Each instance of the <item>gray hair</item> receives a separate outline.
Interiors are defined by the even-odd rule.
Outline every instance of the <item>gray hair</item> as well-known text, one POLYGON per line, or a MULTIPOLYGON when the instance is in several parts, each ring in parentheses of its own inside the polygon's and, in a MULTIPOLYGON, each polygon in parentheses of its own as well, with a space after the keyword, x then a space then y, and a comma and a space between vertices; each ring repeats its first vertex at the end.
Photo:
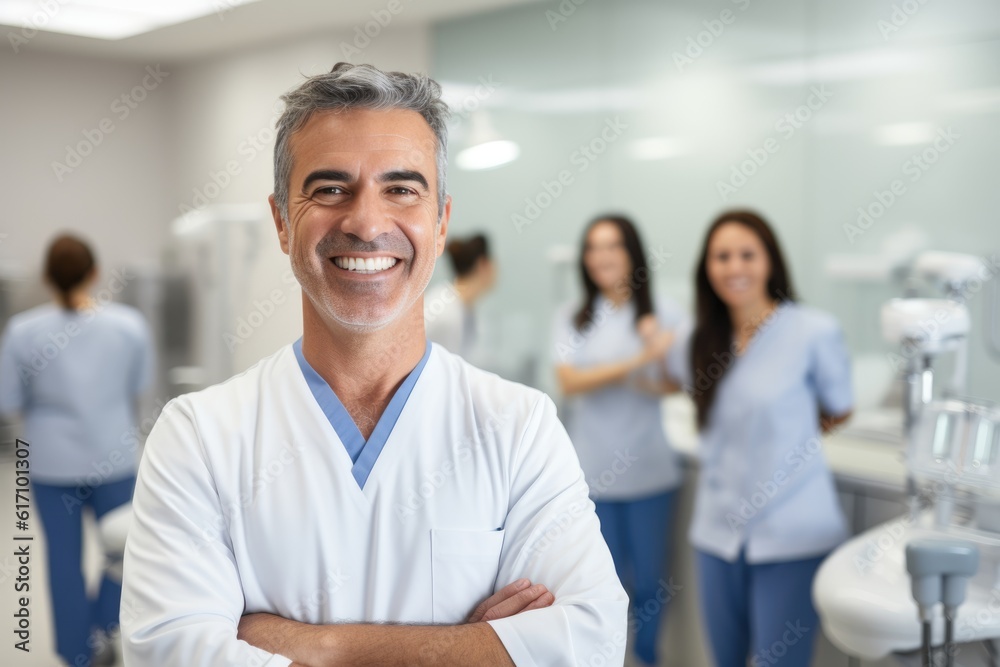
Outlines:
POLYGON ((361 108, 378 110, 401 109, 416 111, 426 120, 436 137, 436 162, 438 189, 438 220, 443 215, 446 193, 445 185, 447 164, 447 123, 450 113, 447 105, 441 98, 441 89, 438 83, 426 76, 396 72, 384 72, 370 65, 340 62, 328 73, 310 77, 298 87, 282 96, 285 108, 278 121, 274 154, 274 195, 276 204, 284 219, 288 220, 289 183, 293 163, 290 147, 291 136, 305 125, 314 112, 361 108))

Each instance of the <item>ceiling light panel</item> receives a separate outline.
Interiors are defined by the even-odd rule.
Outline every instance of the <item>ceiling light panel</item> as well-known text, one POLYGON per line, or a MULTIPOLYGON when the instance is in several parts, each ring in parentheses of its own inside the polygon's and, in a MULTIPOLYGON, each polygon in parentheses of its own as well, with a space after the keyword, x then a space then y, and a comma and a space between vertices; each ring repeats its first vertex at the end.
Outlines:
POLYGON ((117 40, 214 14, 223 15, 234 8, 257 0, 153 0, 49 0, 43 3, 36 0, 4 0, 0 5, 0 24, 24 28, 69 34, 108 40, 117 40))

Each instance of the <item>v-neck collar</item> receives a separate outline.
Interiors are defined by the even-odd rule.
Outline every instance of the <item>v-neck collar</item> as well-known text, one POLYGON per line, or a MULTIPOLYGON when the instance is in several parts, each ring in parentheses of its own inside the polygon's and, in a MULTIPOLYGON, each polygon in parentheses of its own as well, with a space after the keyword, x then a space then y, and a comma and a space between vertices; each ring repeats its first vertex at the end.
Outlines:
POLYGON ((314 398, 343 444, 353 464, 351 472, 359 487, 363 488, 402 411, 413 388, 428 360, 431 350, 431 342, 427 342, 424 355, 395 392, 367 441, 363 437, 350 415, 331 387, 306 360, 302 351, 302 337, 292 345, 300 369, 314 398))
POLYGON ((777 305, 752 334, 742 352, 735 357, 741 359, 747 356, 748 351, 752 350, 758 342, 761 336, 765 334, 767 330, 773 327, 777 324, 779 316, 784 314, 785 310, 793 305, 794 302, 785 300, 778 303, 777 305))
POLYGON ((598 292, 594 303, 593 310, 595 311, 607 309, 614 313, 617 313, 622 310, 631 307, 634 303, 634 299, 630 298, 622 302, 617 304, 609 299, 602 293, 598 292))

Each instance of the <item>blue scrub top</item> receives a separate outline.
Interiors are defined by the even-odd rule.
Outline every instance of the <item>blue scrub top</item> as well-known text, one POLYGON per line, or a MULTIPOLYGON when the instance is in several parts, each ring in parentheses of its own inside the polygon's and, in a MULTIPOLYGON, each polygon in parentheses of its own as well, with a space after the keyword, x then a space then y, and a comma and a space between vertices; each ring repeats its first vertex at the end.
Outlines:
POLYGON ((424 354, 416 366, 397 388, 366 442, 354 420, 330 385, 306 360, 302 348, 301 336, 292 346, 299 367, 315 399, 340 439, 353 463, 352 474, 359 486, 363 488, 405 405, 431 354, 432 343, 427 341, 424 354))
POLYGON ((0 414, 21 414, 24 422, 24 438, 29 444, 31 478, 41 483, 74 486, 114 481, 135 474, 138 444, 135 409, 136 396, 152 381, 154 356, 148 328, 140 312, 123 304, 107 303, 89 310, 71 311, 52 304, 40 306, 12 317, 0 343, 0 414))
MULTIPOLYGON (((724 355, 708 375, 717 375, 718 368, 727 367, 718 387, 707 425, 700 434, 699 453, 701 469, 690 536, 694 547, 728 561, 735 561, 743 548, 748 562, 755 563, 806 558, 826 553, 843 541, 848 534, 834 485, 821 448, 820 411, 837 416, 849 413, 853 404, 849 353, 840 326, 831 315, 787 301, 760 327, 741 356, 724 355)), ((692 326, 690 322, 679 331, 678 340, 668 355, 668 370, 690 393, 702 390, 711 379, 707 375, 691 378, 689 350, 692 326)))
MULTIPOLYGON (((662 398, 639 390, 626 381, 572 397, 567 401, 568 415, 564 420, 589 485, 592 499, 607 501, 629 501, 651 496, 677 487, 681 480, 681 471, 676 453, 667 441, 663 427, 662 398)), ((635 325, 636 305, 631 301, 618 307, 602 296, 598 296, 594 304, 595 321, 582 332, 576 330, 572 318, 580 304, 567 305, 557 317, 555 325, 554 363, 585 368, 608 363, 617 363, 642 352, 643 344, 635 325)), ((683 320, 680 308, 670 299, 658 299, 654 305, 654 314, 662 328, 673 330, 683 320)), ((651 380, 657 373, 656 364, 651 364, 634 375, 646 374, 651 380)))

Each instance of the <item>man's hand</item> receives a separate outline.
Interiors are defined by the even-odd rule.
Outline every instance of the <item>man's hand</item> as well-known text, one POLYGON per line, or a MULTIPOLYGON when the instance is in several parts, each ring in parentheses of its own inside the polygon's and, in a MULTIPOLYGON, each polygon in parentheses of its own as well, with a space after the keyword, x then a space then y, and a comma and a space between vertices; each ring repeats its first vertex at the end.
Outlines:
POLYGON ((505 587, 485 600, 473 611, 467 622, 472 623, 482 622, 509 617, 522 612, 551 606, 556 597, 542 584, 531 585, 530 581, 526 579, 519 579, 505 587))

